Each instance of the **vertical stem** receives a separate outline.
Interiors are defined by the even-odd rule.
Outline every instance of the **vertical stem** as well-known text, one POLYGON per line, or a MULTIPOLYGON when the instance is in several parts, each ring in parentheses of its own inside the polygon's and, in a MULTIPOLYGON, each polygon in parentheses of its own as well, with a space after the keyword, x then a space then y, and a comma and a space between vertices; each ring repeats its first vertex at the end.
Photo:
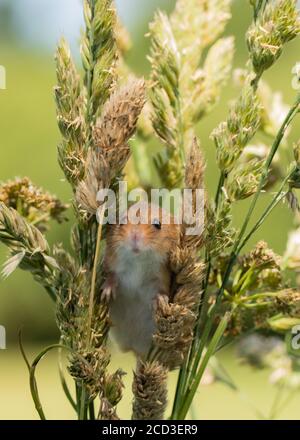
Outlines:
POLYGON ((89 408, 90 420, 95 420, 95 412, 94 401, 91 401, 89 404, 89 408))
POLYGON ((80 394, 80 401, 79 416, 79 420, 85 420, 86 418, 86 392, 83 382, 80 388, 81 393, 80 394))
POLYGON ((94 306, 95 293, 96 285, 97 273, 97 269, 100 253, 100 249, 102 234, 102 226, 105 209, 105 204, 103 204, 99 210, 98 224, 97 233, 97 237, 95 253, 92 275, 91 286, 90 296, 89 303, 87 331, 87 345, 89 346, 90 342, 91 332, 92 321, 94 306))
POLYGON ((188 411, 197 389, 199 385, 204 372, 208 364, 210 358, 214 353, 223 334, 227 326, 230 314, 226 314, 221 321, 218 326, 208 346, 207 350, 205 354, 195 377, 193 383, 186 394, 179 412, 178 417, 180 420, 184 420, 188 411))

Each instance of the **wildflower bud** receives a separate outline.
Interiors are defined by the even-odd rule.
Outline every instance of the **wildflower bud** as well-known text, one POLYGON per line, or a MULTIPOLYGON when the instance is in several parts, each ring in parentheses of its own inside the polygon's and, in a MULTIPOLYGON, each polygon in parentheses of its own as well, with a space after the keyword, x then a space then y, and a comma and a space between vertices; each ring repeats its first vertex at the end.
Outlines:
POLYGON ((280 267, 280 263, 281 261, 279 256, 275 254, 272 250, 268 248, 267 243, 263 241, 259 241, 256 245, 252 251, 245 255, 240 259, 240 264, 243 268, 244 272, 245 271, 252 267, 263 269, 276 269, 280 267))
POLYGON ((12 181, 9 181, 0 185, 0 202, 2 202, 8 207, 15 209, 31 223, 34 223, 37 228, 43 232, 48 228, 48 223, 50 219, 56 220, 59 224, 66 219, 64 214, 68 207, 68 205, 63 204, 60 200, 50 194, 35 186, 33 184, 27 177, 21 179, 19 178, 12 181))
POLYGON ((300 292, 294 289, 286 289, 279 292, 277 298, 281 302, 288 307, 290 315, 297 318, 300 318, 300 292))

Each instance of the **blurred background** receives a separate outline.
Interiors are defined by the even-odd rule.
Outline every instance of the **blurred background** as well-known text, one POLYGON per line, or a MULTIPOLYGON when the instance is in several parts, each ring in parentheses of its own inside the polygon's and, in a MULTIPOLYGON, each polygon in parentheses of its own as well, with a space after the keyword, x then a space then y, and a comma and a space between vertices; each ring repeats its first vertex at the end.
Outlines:
MULTIPOLYGON (((75 57, 79 58, 80 29, 83 25, 81 0, 0 0, 0 65, 5 66, 7 78, 6 90, 0 90, 0 182, 14 177, 30 176, 33 182, 55 194, 64 201, 69 202, 71 194, 56 160, 56 147, 59 141, 53 94, 55 79, 54 50, 59 39, 63 34, 69 41, 75 57)), ((26 366, 21 357, 17 343, 18 330, 22 328, 25 346, 31 356, 38 353, 45 345, 57 342, 58 338, 52 304, 41 287, 34 283, 29 274, 18 271, 6 280, 0 280, 0 324, 7 328, 7 350, 0 350, 0 419, 22 419, 37 418, 30 396, 26 366)), ((257 414, 253 407, 259 408, 267 416, 277 391, 268 383, 268 372, 253 372, 249 367, 241 366, 233 355, 234 347, 221 354, 220 358, 242 390, 241 395, 217 383, 209 387, 201 386, 190 417, 207 419, 256 418, 257 414), (248 397, 254 404, 248 403, 248 397)), ((127 61, 137 73, 147 75, 149 68, 146 58, 148 43, 145 34, 154 11, 158 7, 169 12, 174 6, 175 0, 116 0, 118 11, 133 40, 133 47, 127 61)), ((73 418, 74 415, 67 405, 60 389, 55 354, 50 354, 39 370, 38 378, 41 396, 48 418, 73 418)), ((216 110, 199 125, 198 133, 205 151, 208 164, 207 179, 208 190, 212 193, 216 185, 217 173, 214 151, 209 135, 214 127, 225 118, 228 107, 228 99, 237 95, 238 90, 228 85, 216 110)), ((295 93, 291 86, 292 68, 300 58, 300 39, 287 45, 283 56, 265 77, 274 89, 282 91, 285 102, 289 104, 293 101, 295 93)), ((243 67, 248 56, 244 36, 252 17, 251 9, 245 0, 233 0, 233 18, 226 30, 226 34, 235 36, 236 44, 235 67, 243 67)), ((256 236, 256 240, 264 238, 276 252, 284 252, 288 231, 292 225, 292 214, 282 205, 256 236)), ((120 408, 120 417, 129 417, 128 409, 131 398, 130 385, 134 359, 115 352, 113 367, 120 366, 129 373, 126 380, 128 390, 120 408)), ((70 223, 59 225, 53 224, 48 236, 50 243, 61 242, 69 246, 70 223)), ((282 418, 298 418, 300 398, 296 396, 281 414, 282 418)), ((236 222, 242 217, 245 207, 242 202, 235 211, 236 222)), ((300 131, 297 122, 290 136, 291 140, 299 138, 300 131)), ((0 264, 5 261, 5 249, 0 246, 0 264)), ((170 386, 174 387, 174 374, 170 379, 170 386)))

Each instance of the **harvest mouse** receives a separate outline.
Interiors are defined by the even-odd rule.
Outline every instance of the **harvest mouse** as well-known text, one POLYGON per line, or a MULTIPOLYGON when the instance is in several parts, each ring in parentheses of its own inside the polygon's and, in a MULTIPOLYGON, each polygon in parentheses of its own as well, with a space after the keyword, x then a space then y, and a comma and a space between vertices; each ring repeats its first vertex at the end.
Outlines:
POLYGON ((168 266, 169 255, 172 248, 178 243, 180 236, 180 226, 174 223, 174 218, 170 215, 168 224, 163 222, 165 212, 161 208, 157 208, 156 217, 153 216, 153 205, 146 204, 146 212, 148 212, 147 224, 133 224, 126 215, 127 224, 109 225, 104 263, 107 278, 103 288, 102 296, 108 300, 112 325, 112 332, 121 349, 125 351, 133 350, 137 356, 146 356, 152 343, 152 336, 155 331, 154 310, 158 295, 170 295, 171 272, 168 266))

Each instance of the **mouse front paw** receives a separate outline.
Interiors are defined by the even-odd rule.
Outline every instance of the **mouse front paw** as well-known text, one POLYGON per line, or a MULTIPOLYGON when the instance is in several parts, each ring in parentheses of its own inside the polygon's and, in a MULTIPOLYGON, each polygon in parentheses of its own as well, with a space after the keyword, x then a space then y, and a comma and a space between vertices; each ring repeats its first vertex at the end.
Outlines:
POLYGON ((107 281, 104 284, 103 289, 101 294, 101 298, 104 302, 108 303, 116 299, 116 289, 114 283, 107 281))
POLYGON ((169 303, 169 299, 168 295, 163 293, 159 293, 155 298, 153 302, 153 309, 154 313, 156 313, 158 308, 169 303))

